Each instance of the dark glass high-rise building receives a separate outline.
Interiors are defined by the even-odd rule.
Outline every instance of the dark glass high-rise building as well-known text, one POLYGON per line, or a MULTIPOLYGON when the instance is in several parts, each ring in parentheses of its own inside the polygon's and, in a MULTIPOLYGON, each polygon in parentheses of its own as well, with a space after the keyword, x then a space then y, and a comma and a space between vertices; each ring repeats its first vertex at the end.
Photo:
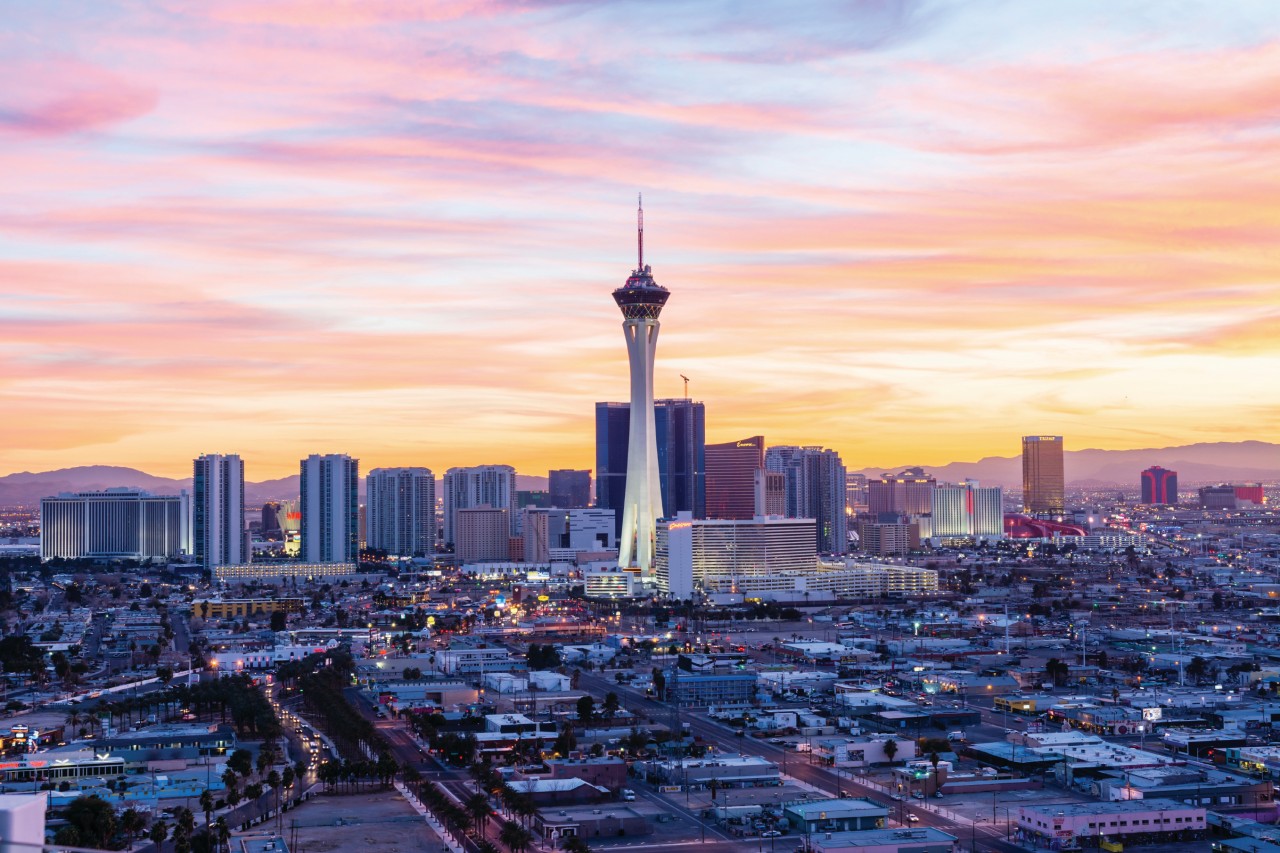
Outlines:
MULTIPOLYGON (((663 517, 674 517, 677 512, 689 511, 698 519, 706 516, 705 466, 705 404, 687 399, 655 400, 655 422, 663 517)), ((624 507, 630 418, 630 404, 617 402, 598 402, 596 406, 596 506, 615 510, 615 524, 620 534, 624 507)))
POLYGON ((1176 505, 1178 501, 1177 472, 1168 470, 1158 466, 1154 466, 1141 472, 1141 502, 1145 505, 1176 505))
POLYGON ((706 516, 712 519, 751 520, 756 514, 756 498, 757 472, 764 470, 765 449, 763 436, 754 436, 745 439, 706 446, 706 516))
POLYGON ((549 471, 548 482, 549 505, 561 508, 587 508, 590 504, 591 470, 558 469, 549 471))

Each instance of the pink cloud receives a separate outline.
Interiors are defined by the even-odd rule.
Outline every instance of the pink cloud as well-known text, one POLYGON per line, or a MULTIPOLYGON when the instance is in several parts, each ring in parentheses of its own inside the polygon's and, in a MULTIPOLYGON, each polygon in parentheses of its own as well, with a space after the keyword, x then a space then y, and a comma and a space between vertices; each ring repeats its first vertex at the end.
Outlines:
POLYGON ((1016 64, 941 65, 923 62, 909 63, 901 82, 885 87, 882 104, 916 118, 897 126, 911 135, 897 135, 899 141, 927 149, 987 155, 1013 154, 1137 144, 1162 137, 1241 131, 1273 123, 1280 108, 1280 41, 1271 41, 1249 49, 1132 52, 1086 62, 1033 60, 1016 64))
POLYGON ((111 72, 81 62, 69 61, 4 63, 0 71, 9 83, 0 94, 0 129, 13 133, 40 137, 55 136, 99 130, 149 114, 157 106, 158 94, 154 88, 130 82, 111 72))

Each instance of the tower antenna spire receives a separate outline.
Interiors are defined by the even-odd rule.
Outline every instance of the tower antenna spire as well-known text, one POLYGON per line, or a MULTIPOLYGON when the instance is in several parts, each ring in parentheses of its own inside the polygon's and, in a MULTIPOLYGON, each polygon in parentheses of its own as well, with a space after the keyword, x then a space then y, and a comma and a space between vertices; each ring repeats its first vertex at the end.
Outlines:
POLYGON ((643 255, 643 232, 644 228, 643 221, 643 217, 642 194, 638 192, 637 228, 638 252, 638 270, 643 270, 644 266, 643 255))

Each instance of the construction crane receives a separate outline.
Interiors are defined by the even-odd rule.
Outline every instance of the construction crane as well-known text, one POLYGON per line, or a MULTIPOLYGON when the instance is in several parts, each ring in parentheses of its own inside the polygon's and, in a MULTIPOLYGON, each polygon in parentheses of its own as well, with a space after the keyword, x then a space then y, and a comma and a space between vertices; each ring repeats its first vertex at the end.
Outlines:
POLYGON ((688 377, 682 374, 680 376, 684 383, 684 398, 689 400, 689 394, 688 390, 689 382, 690 381, 688 377))

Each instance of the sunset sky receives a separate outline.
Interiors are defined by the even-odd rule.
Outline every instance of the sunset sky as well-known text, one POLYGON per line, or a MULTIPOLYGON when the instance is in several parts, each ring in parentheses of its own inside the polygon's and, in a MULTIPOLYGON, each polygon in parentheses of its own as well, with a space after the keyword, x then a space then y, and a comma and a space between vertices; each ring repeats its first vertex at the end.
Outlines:
POLYGON ((109 463, 182 477, 200 452, 240 452, 252 481, 293 473, 307 453, 348 452, 372 466, 507 463, 526 473, 594 465, 593 403, 628 398, 622 319, 610 296, 635 264, 635 193, 645 193, 647 260, 672 295, 663 315, 655 384, 659 396, 680 396, 682 373, 707 409, 709 442, 762 433, 769 442, 834 446, 852 468, 1017 455, 1020 434, 1065 434, 1068 449, 1157 447, 1209 440, 1274 439, 1280 431, 1280 3, 1268 2, 613 2, 53 2, 5 4, 0 62, 0 474, 109 463))

